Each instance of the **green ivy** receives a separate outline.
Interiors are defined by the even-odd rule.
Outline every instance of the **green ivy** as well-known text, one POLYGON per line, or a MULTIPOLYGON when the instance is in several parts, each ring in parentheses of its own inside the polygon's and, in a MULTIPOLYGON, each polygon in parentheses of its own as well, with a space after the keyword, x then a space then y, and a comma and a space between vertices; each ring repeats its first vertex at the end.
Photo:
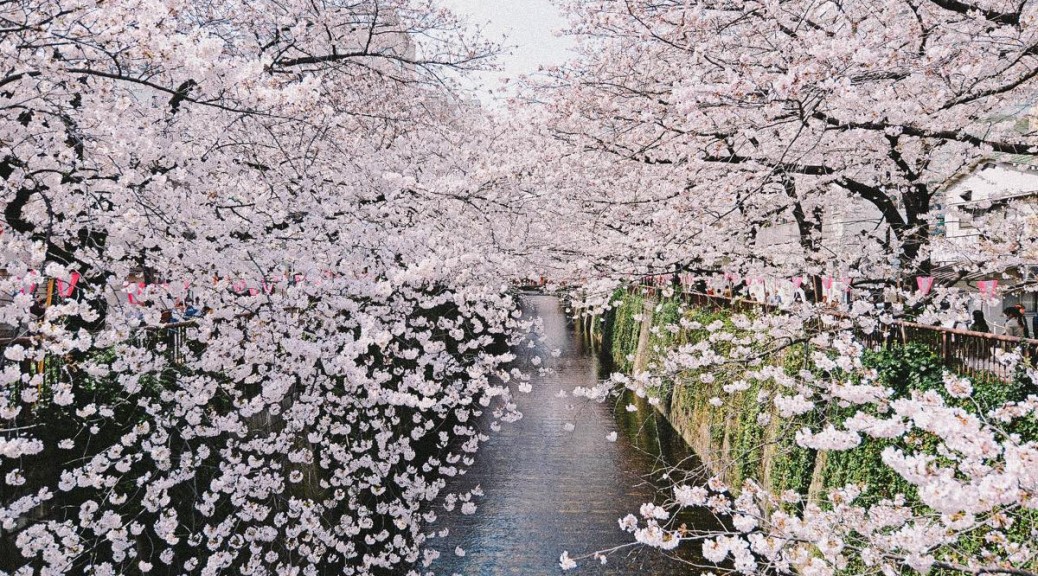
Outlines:
POLYGON ((641 323, 634 318, 644 313, 644 299, 639 293, 620 290, 613 297, 613 302, 620 301, 621 305, 612 310, 611 349, 614 366, 619 370, 625 372, 630 372, 633 367, 632 359, 637 349, 641 323))

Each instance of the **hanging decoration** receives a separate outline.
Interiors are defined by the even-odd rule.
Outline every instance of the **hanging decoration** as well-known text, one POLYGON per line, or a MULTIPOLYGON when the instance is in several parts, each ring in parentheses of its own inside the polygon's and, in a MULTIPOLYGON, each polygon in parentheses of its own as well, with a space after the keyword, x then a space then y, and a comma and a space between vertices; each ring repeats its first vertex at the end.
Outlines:
POLYGON ((998 285, 998 280, 990 280, 986 281, 978 281, 977 284, 978 289, 981 295, 988 298, 994 298, 996 294, 998 285))
POLYGON ((934 284, 935 278, 931 276, 920 276, 916 278, 918 290, 924 296, 929 294, 934 284))
POLYGON ((68 298, 72 295, 76 285, 81 277, 79 273, 75 271, 71 273, 69 281, 57 280, 57 293, 63 298, 68 298))

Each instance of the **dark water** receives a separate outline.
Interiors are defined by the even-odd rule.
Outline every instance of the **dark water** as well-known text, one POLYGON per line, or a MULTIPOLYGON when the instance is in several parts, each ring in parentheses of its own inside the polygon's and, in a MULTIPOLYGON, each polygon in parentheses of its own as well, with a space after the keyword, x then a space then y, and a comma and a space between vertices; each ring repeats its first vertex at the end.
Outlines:
MULTIPOLYGON (((580 338, 578 330, 567 319, 557 298, 546 296, 524 296, 524 313, 543 317, 547 348, 559 348, 561 357, 547 357, 545 362, 554 372, 534 377, 532 393, 517 395, 523 419, 505 427, 482 447, 471 470, 448 487, 456 492, 480 485, 485 495, 477 500, 480 509, 472 516, 443 512, 434 529, 450 528, 450 535, 433 545, 443 555, 429 567, 438 574, 530 576, 561 573, 557 560, 565 549, 574 557, 630 543, 634 537, 620 530, 617 520, 629 513, 637 514, 642 502, 660 501, 659 489, 668 485, 662 477, 665 465, 689 460, 689 453, 675 433, 644 404, 633 414, 625 409, 629 399, 598 404, 568 395, 576 386, 592 386, 609 373, 594 349, 580 338), (605 436, 617 430, 619 439, 610 443, 605 436), (454 553, 458 545, 466 551, 462 558, 454 553), (576 429, 566 432, 565 423, 573 423, 576 429), (556 396, 560 389, 568 393, 564 399, 556 396)), ((565 574, 598 575, 642 574, 660 576, 696 573, 687 564, 656 551, 633 546, 613 553, 604 566, 591 559, 579 560, 579 568, 565 574)), ((698 550, 679 551, 678 555, 694 555, 698 550)), ((691 525, 697 518, 681 518, 691 525)))

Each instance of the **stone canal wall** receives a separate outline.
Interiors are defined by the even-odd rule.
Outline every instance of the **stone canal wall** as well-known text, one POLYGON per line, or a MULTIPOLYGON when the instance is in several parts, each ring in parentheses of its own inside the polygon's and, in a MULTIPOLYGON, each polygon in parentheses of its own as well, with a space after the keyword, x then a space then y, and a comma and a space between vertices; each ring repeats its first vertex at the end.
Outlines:
MULTIPOLYGON (((752 477, 779 491, 786 488, 808 493, 818 464, 813 451, 802 450, 783 442, 783 437, 790 436, 777 418, 772 417, 773 406, 759 385, 733 395, 722 389, 737 378, 736 374, 712 374, 704 379, 702 374, 688 374, 679 381, 668 382, 652 392, 662 399, 656 407, 709 469, 731 486, 739 486, 745 478, 752 477)), ((684 344, 693 344, 705 335, 701 330, 686 328, 676 332, 667 329, 685 318, 688 326, 705 326, 716 321, 728 322, 727 313, 684 308, 678 301, 661 301, 633 292, 621 292, 613 300, 624 302, 604 316, 603 338, 607 343, 605 349, 617 370, 630 374, 642 372, 661 360, 666 352, 684 344)), ((789 359, 795 360, 796 352, 790 352, 789 359)))

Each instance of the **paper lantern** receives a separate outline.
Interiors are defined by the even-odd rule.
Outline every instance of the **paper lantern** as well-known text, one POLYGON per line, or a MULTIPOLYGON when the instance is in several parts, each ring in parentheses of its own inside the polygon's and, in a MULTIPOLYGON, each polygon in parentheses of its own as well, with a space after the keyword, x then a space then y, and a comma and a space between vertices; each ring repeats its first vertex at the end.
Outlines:
POLYGON ((930 276, 921 276, 916 278, 918 290, 925 296, 930 292, 934 283, 934 277, 930 276))

